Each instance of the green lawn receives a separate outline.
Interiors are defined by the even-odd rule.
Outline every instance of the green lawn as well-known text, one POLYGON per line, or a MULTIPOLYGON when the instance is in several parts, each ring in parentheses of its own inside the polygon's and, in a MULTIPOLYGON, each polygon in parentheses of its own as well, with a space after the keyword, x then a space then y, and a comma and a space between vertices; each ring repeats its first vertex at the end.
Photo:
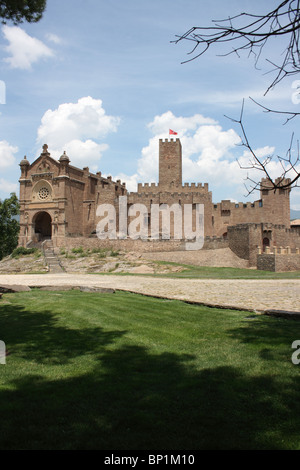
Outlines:
POLYGON ((300 271, 286 272, 279 272, 263 271, 255 269, 250 269, 226 267, 194 266, 196 265, 181 265, 174 263, 157 262, 160 264, 171 264, 184 267, 184 271, 167 274, 163 274, 162 276, 182 278, 199 278, 222 279, 300 279, 300 271))
POLYGON ((292 363, 292 342, 300 338, 300 321, 256 315, 240 311, 216 309, 119 292, 112 294, 83 293, 79 291, 51 292, 34 290, 26 293, 4 295, 0 304, 0 339, 6 343, 8 354, 5 365, 0 365, 0 449, 84 449, 131 450, 265 449, 300 449, 300 366, 292 363))

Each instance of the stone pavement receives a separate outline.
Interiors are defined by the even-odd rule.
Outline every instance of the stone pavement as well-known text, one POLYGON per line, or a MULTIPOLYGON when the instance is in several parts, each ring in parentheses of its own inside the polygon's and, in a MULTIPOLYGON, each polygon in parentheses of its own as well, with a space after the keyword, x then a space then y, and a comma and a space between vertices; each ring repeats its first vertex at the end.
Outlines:
POLYGON ((178 299, 212 306, 229 307, 260 312, 265 312, 271 310, 287 311, 300 313, 300 280, 230 280, 208 279, 179 279, 139 276, 127 276, 59 273, 55 274, 28 274, 0 275, 0 284, 11 285, 25 285, 30 287, 43 286, 56 286, 57 288, 69 286, 78 287, 100 287, 116 289, 173 299, 178 299))

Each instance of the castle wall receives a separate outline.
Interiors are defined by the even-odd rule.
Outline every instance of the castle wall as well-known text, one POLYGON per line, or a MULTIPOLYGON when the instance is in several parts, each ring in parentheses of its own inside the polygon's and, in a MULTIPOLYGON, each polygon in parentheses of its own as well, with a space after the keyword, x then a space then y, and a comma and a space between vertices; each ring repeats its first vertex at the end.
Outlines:
POLYGON ((208 184, 182 183, 182 152, 180 140, 159 140, 159 183, 138 184, 137 192, 127 193, 125 185, 109 176, 105 178, 99 173, 91 174, 88 167, 81 169, 72 166, 65 152, 58 161, 52 159, 45 144, 40 157, 30 165, 26 158, 20 164, 21 169, 20 188, 21 226, 19 243, 25 246, 31 240, 35 240, 35 221, 40 211, 45 211, 51 217, 52 237, 55 247, 83 245, 87 247, 110 246, 128 250, 169 251, 184 249, 182 240, 186 239, 184 216, 188 206, 192 208, 192 230, 196 233, 196 204, 204 205, 204 225, 205 249, 212 249, 227 246, 240 257, 248 260, 251 266, 256 265, 257 246, 263 247, 267 245, 276 247, 288 245, 292 248, 300 247, 300 231, 290 229, 290 210, 289 189, 279 188, 274 192, 267 180, 262 180, 259 200, 252 203, 235 203, 229 200, 223 200, 217 204, 212 204, 212 194, 209 190, 208 184), (126 228, 140 224, 147 227, 146 238, 152 237, 147 241, 127 239, 120 240, 119 213, 120 196, 126 195, 126 228), (162 214, 159 215, 158 240, 154 240, 152 229, 155 224, 153 206, 166 204, 170 211, 170 234, 164 232, 162 214), (103 225, 105 232, 112 228, 111 222, 115 223, 115 240, 95 238, 97 224, 103 225), (47 191, 47 184, 51 195, 43 201, 38 189, 47 191), (141 204, 142 218, 140 213, 128 214, 136 204, 141 204), (101 211, 106 203, 113 213, 101 211), (172 211, 172 207, 177 210, 176 217, 172 211), (164 240, 165 235, 170 236, 171 240, 164 240), (181 231, 176 229, 181 223, 181 231))
POLYGON ((54 240, 54 247, 57 254, 60 248, 70 249, 82 246, 85 249, 97 249, 101 248, 124 251, 128 252, 132 251, 141 252, 167 252, 180 251, 184 250, 184 242, 177 240, 149 240, 145 241, 141 240, 135 240, 128 238, 124 240, 120 239, 115 240, 105 239, 101 240, 96 237, 67 237, 64 239, 58 239, 54 240))
POLYGON ((286 248, 277 253, 263 253, 257 255, 257 269, 262 270, 276 272, 280 272, 295 271, 300 270, 300 257, 299 250, 291 250, 290 248, 286 248), (283 253, 280 252, 283 251, 283 253))
POLYGON ((294 250, 300 247, 300 230, 288 229, 284 226, 280 225, 266 224, 241 224, 239 225, 228 227, 228 234, 229 246, 232 251, 240 257, 244 259, 249 259, 249 266, 256 266, 257 260, 257 246, 264 250, 264 242, 268 240, 268 246, 272 249, 287 246, 294 250))
POLYGON ((279 225, 283 225, 288 229, 290 226, 290 206, 289 189, 278 189, 274 192, 271 188, 267 189, 271 184, 265 180, 262 180, 261 184, 263 188, 260 192, 261 199, 253 202, 243 203, 235 203, 229 200, 223 200, 219 203, 213 205, 212 218, 213 216, 213 233, 217 236, 221 236, 225 234, 229 226, 250 223, 269 223, 279 225))

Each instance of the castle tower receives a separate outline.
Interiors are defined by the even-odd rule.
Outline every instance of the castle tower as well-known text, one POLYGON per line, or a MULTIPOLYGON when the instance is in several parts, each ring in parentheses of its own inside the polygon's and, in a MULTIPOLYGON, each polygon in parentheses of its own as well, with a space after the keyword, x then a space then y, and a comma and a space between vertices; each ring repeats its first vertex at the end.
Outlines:
MULTIPOLYGON (((290 187, 286 188, 280 188, 280 185, 275 191, 270 182, 266 179, 261 179, 261 188, 260 192, 261 196, 262 206, 264 209, 264 222, 270 222, 274 224, 284 225, 288 228, 290 228, 290 194, 291 190, 290 187)), ((275 181, 276 184, 282 183, 280 184, 282 185, 290 183, 290 179, 284 179, 282 182, 279 177, 275 181)))
POLYGON ((172 186, 182 186, 182 149, 180 139, 177 138, 176 140, 171 139, 170 142, 168 139, 164 140, 160 139, 159 142, 159 186, 163 189, 168 189, 172 186))

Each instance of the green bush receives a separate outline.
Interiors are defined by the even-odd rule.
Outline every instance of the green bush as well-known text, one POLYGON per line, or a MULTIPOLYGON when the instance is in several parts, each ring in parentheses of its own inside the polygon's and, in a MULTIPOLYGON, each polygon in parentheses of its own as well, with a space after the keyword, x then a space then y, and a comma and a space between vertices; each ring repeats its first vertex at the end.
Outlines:
POLYGON ((119 254, 119 250, 116 251, 112 250, 111 251, 110 256, 115 257, 113 256, 118 256, 119 254))
POLYGON ((82 246, 79 247, 71 249, 72 253, 77 254, 82 254, 84 251, 82 246))
POLYGON ((11 255, 14 259, 15 258, 21 255, 29 255, 35 253, 36 253, 37 249, 35 248, 26 248, 21 246, 14 249, 11 255))

